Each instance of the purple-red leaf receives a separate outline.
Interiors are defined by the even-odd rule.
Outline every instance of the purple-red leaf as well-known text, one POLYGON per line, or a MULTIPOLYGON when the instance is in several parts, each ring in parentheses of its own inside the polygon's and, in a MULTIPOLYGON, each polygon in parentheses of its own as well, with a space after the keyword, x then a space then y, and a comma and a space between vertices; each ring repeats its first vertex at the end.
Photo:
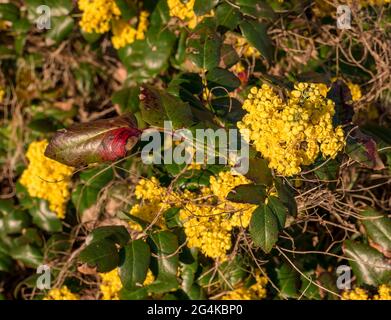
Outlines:
POLYGON ((92 122, 73 125, 69 128, 58 131, 51 140, 45 151, 45 156, 67 165, 75 167, 81 166, 92 163, 97 163, 110 161, 114 161, 126 156, 127 152, 131 150, 138 140, 141 132, 136 126, 136 122, 132 116, 128 115, 107 119, 97 120, 92 122))
POLYGON ((377 149, 377 145, 372 137, 363 133, 358 129, 353 130, 350 135, 347 141, 346 152, 350 158, 369 168, 376 170, 381 170, 385 168, 384 164, 380 158, 377 149))

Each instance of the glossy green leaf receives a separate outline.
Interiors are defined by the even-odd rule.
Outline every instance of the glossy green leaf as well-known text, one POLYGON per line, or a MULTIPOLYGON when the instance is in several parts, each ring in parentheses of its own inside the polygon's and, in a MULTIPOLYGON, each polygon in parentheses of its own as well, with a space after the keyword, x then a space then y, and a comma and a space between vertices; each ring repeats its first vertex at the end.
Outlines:
POLYGON ((270 208, 266 205, 261 205, 253 212, 250 224, 249 229, 251 237, 253 240, 255 245, 259 246, 264 252, 269 253, 278 239, 279 226, 279 222, 277 218, 270 208))
POLYGON ((211 89, 213 94, 217 94, 216 91, 222 91, 222 94, 227 94, 227 91, 230 92, 234 90, 239 87, 241 83, 239 79, 231 72, 227 70, 218 67, 211 70, 207 73, 206 77, 208 84, 208 88, 211 89), (219 87, 225 88, 226 90, 220 89, 219 87))
POLYGON ((220 49, 222 44, 222 40, 221 38, 214 29, 205 23, 198 25, 194 32, 190 34, 188 38, 187 45, 188 55, 192 62, 194 62, 196 66, 205 70, 210 70, 214 68, 218 67, 220 60, 220 49))
POLYGON ((263 56, 270 62, 273 58, 273 53, 274 49, 271 41, 267 33, 267 28, 265 24, 256 21, 250 20, 245 20, 240 23, 240 28, 243 35, 251 45, 255 47, 261 54, 263 56))
POLYGON ((276 15, 275 14, 273 10, 270 6, 266 1, 252 0, 235 0, 235 4, 240 7, 240 12, 253 17, 256 18, 266 18, 272 20, 274 19, 276 15))
POLYGON ((122 247, 126 245, 130 239, 130 237, 129 233, 125 227, 123 226, 117 226, 113 225, 115 226, 107 226, 99 227, 95 229, 90 233, 86 239, 86 242, 88 245, 95 242, 98 242, 104 239, 108 239, 112 241, 122 247))
POLYGON ((122 249, 120 253, 122 261, 119 266, 119 274, 122 283, 125 288, 129 290, 139 287, 142 285, 146 277, 149 266, 150 260, 150 249, 147 243, 141 239, 132 241, 122 249))
POLYGON ((360 213, 364 217, 361 221, 365 228, 367 234, 370 239, 373 243, 373 246, 387 256, 391 258, 391 219, 384 215, 371 208, 369 208, 360 213))
POLYGON ((287 209, 283 204, 277 197, 273 196, 269 196, 267 199, 267 205, 271 210, 276 217, 277 217, 279 224, 279 230, 285 229, 284 228, 286 219, 287 209))
POLYGON ((263 203, 266 198, 266 188, 262 185, 248 184, 244 184, 236 187, 230 191, 227 197, 227 200, 234 202, 242 203, 259 204, 263 203))
MULTIPOLYGON (((23 229, 29 226, 30 222, 30 216, 25 212, 20 210, 16 210, 12 212, 11 212, 4 216, 3 220, 3 224, 4 232, 7 234, 14 234, 21 233, 23 229)), ((0 232, 2 228, 0 226, 0 232)))
POLYGON ((19 246, 17 247, 12 249, 10 253, 13 259, 20 261, 28 267, 32 267, 33 268, 37 267, 43 263, 43 256, 41 251, 37 248, 29 244, 25 244, 27 245, 19 246))
POLYGON ((249 161, 249 169, 246 175, 245 176, 257 184, 262 184, 266 186, 271 186, 273 182, 272 172, 268 166, 268 164, 267 160, 258 157, 252 158, 250 156, 249 161))
POLYGON ((0 3, 0 20, 2 20, 14 22, 18 20, 19 16, 19 9, 15 4, 9 3, 0 3))
POLYGON ((195 0, 193 9, 195 13, 197 16, 201 16, 206 14, 208 13, 218 4, 219 0, 195 0))
POLYGON ((102 240, 94 242, 90 244, 80 253, 79 257, 81 261, 88 264, 89 266, 94 267, 96 266, 98 272, 108 272, 112 270, 118 266, 119 262, 119 255, 115 244, 112 240, 108 239, 102 239, 102 240))
POLYGON ((300 284, 300 276, 289 264, 285 263, 278 269, 277 270, 278 286, 281 292, 282 297, 287 298, 296 298, 299 296, 298 291, 300 284))
POLYGON ((274 181, 276 189, 277 189, 278 197, 281 201, 287 208, 290 215, 296 215, 297 213, 297 206, 295 198, 293 194, 293 191, 286 181, 280 178, 276 178, 274 181))
POLYGON ((241 14, 239 10, 235 7, 227 3, 223 3, 217 7, 216 12, 216 16, 217 24, 221 26, 223 26, 231 30, 235 29, 239 23, 241 18, 241 14))
POLYGON ((60 220, 57 216, 55 212, 51 211, 49 208, 48 202, 43 200, 36 200, 33 207, 29 209, 31 215, 33 219, 33 223, 42 229, 49 232, 58 232, 62 231, 62 224, 60 220))
POLYGON ((346 257, 350 259, 349 262, 354 274, 357 278, 358 285, 366 284, 376 286, 386 283, 390 283, 391 277, 391 260, 386 258, 377 250, 367 245, 349 240, 344 241, 343 251, 346 257))

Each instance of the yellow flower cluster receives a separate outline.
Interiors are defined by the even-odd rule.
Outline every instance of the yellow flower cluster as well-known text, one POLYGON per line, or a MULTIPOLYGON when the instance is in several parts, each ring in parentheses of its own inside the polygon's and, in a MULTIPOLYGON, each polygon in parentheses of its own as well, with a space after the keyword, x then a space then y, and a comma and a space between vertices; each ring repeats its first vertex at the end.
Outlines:
POLYGON ((145 39, 145 34, 148 27, 148 19, 149 13, 146 11, 142 11, 139 17, 137 29, 135 28, 128 22, 124 20, 118 20, 113 23, 113 34, 112 41, 114 48, 118 49, 132 43, 136 40, 141 40, 145 39))
POLYGON ((268 281, 266 277, 262 276, 258 273, 255 277, 256 283, 247 288, 242 286, 226 294, 222 297, 222 300, 260 300, 265 298, 267 294, 266 287, 268 281))
POLYGON ((70 197, 69 187, 74 168, 62 164, 56 161, 50 159, 44 156, 44 152, 48 143, 45 139, 38 142, 33 142, 29 145, 26 156, 29 161, 29 164, 26 170, 24 170, 20 179, 20 183, 27 188, 27 190, 30 196, 40 198, 48 201, 50 209, 57 214, 59 218, 65 218, 65 212, 66 204, 70 197))
MULTIPOLYGON (((102 294, 102 300, 119 300, 119 292, 122 288, 122 284, 118 272, 118 268, 106 273, 100 273, 99 275, 101 279, 100 290, 102 294)), ((144 281, 143 286, 146 286, 154 282, 155 280, 153 273, 149 270, 148 270, 146 278, 144 281)))
POLYGON ((192 200, 187 202, 185 206, 180 211, 180 216, 188 242, 188 247, 199 247, 202 253, 209 257, 223 260, 226 256, 226 252, 232 247, 231 238, 231 232, 234 227, 248 227, 251 217, 251 215, 255 208, 253 205, 233 203, 225 199, 229 192, 236 186, 250 182, 243 176, 235 176, 228 172, 220 172, 218 178, 210 177, 210 188, 203 188, 201 196, 197 198, 193 196, 192 200))
MULTIPOLYGON (((130 214, 147 222, 150 223, 154 222, 156 216, 163 213, 172 206, 169 205, 177 200, 177 195, 173 192, 168 192, 168 190, 160 185, 159 181, 154 176, 150 180, 146 179, 141 179, 138 183, 135 189, 135 195, 138 200, 143 200, 143 203, 134 205, 130 210, 130 214)), ((129 224, 131 228, 138 231, 142 230, 140 225, 132 221, 129 224)), ((157 226, 164 228, 164 222, 161 216, 155 221, 157 226)))
POLYGON ((68 286, 63 286, 60 288, 55 288, 51 289, 47 295, 42 299, 45 300, 78 300, 81 298, 76 294, 72 293, 67 287, 68 286))
MULTIPOLYGON (((234 175, 230 172, 220 172, 217 178, 212 176, 210 179, 210 187, 204 187, 199 194, 186 190, 182 193, 170 191, 160 185, 156 177, 149 180, 144 179, 140 180, 135 190, 136 199, 143 199, 143 203, 134 205, 129 213, 147 222, 151 222, 156 218, 156 214, 160 214, 172 207, 177 207, 181 208, 179 215, 181 221, 188 241, 188 247, 198 247, 207 257, 225 259, 227 250, 231 249, 231 232, 234 227, 248 227, 255 206, 247 204, 234 203, 226 200, 226 197, 231 190, 237 186, 243 184, 248 184, 249 180, 243 176, 239 175, 234 175)), ((157 226, 164 227, 164 222, 160 217, 157 221, 157 226)), ((137 230, 141 230, 141 227, 131 222, 130 226, 137 230)))
POLYGON ((246 139, 254 144, 257 151, 261 152, 264 157, 269 160, 269 167, 276 170, 281 175, 289 176, 300 173, 302 165, 309 165, 313 163, 320 152, 326 157, 334 158, 345 145, 343 127, 333 128, 332 119, 335 112, 333 101, 326 98, 327 86, 322 84, 298 83, 290 93, 287 103, 269 86, 264 83, 260 89, 253 87, 244 103, 242 108, 248 112, 237 125, 246 139))
POLYGON ((78 4, 79 8, 82 12, 82 17, 80 23, 80 25, 83 31, 89 33, 95 32, 101 34, 109 31, 111 21, 119 18, 121 14, 120 10, 116 4, 115 0, 78 0, 78 4))
POLYGON ((362 93, 359 85, 353 83, 349 81, 347 84, 351 93, 352 101, 354 102, 360 100, 362 96, 362 93))
POLYGON ((213 16, 213 10, 210 14, 203 16, 197 16, 194 11, 194 6, 195 0, 189 0, 185 1, 177 0, 168 0, 167 3, 168 3, 169 11, 171 17, 176 17, 186 22, 188 27, 191 29, 195 28, 195 27, 199 21, 200 22, 204 17, 209 16, 213 16))
POLYGON ((342 300, 387 300, 391 300, 391 285, 383 284, 378 287, 378 294, 375 294, 372 299, 369 296, 368 292, 365 290, 361 288, 357 287, 352 290, 346 291, 342 293, 342 300))

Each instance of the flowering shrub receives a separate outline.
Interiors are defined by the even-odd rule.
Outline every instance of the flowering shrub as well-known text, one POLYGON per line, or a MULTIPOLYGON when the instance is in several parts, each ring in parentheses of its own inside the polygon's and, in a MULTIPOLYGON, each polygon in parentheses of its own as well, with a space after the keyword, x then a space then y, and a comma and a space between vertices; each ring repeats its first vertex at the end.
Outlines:
POLYGON ((188 0, 124 1, 112 0, 42 1, 51 11, 43 14, 36 1, 5 1, 0 2, 0 160, 1 164, 0 231, 0 299, 90 300, 179 299, 265 300, 288 299, 391 300, 390 149, 391 23, 390 1, 347 1, 352 13, 349 29, 336 27, 338 1, 318 1, 188 0), (44 288, 33 282, 44 265, 51 276, 44 288))

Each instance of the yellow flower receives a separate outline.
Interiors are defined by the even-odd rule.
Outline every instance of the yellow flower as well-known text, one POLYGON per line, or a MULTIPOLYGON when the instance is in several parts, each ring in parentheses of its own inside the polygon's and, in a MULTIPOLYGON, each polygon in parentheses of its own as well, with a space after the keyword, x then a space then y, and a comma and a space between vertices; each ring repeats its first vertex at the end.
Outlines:
POLYGON ((268 282, 267 278, 257 273, 255 276, 256 283, 247 288, 242 285, 242 286, 234 290, 229 292, 222 297, 222 300, 260 300, 266 298, 267 294, 266 288, 265 288, 268 282))
POLYGON ((186 22, 188 27, 191 29, 195 28, 195 27, 199 21, 200 22, 204 17, 209 16, 213 16, 213 10, 210 14, 203 16, 197 17, 193 9, 194 7, 195 0, 182 1, 180 0, 169 0, 167 1, 168 5, 171 18, 172 17, 176 17, 186 22))
POLYGON ((29 161, 29 164, 26 170, 24 170, 20 179, 20 183, 25 186, 30 196, 40 198, 49 201, 49 208, 56 213, 59 218, 64 218, 65 214, 66 204, 70 197, 69 187, 74 168, 62 164, 56 161, 50 159, 44 156, 44 152, 48 143, 45 139, 38 142, 32 142, 28 148, 26 156, 29 161))
POLYGON ((142 11, 140 15, 138 24, 137 29, 133 27, 130 23, 124 20, 118 20, 113 22, 113 34, 112 41, 114 48, 118 49, 132 43, 136 40, 141 40, 145 39, 145 34, 148 27, 148 19, 149 13, 146 11, 142 11))
POLYGON ((335 112, 333 101, 326 98, 327 86, 320 84, 298 83, 290 93, 288 100, 285 104, 281 98, 270 86, 263 84, 261 88, 253 87, 248 95, 242 106, 247 113, 238 125, 245 139, 253 143, 257 151, 261 152, 264 157, 269 160, 269 167, 276 170, 281 175, 289 176, 300 173, 302 165, 309 165, 313 163, 320 152, 326 157, 336 158, 337 153, 345 146, 343 127, 333 128, 332 119, 335 112))
POLYGON ((51 289, 44 299, 42 300, 78 300, 80 299, 78 295, 71 292, 67 287, 68 286, 62 286, 61 288, 57 288, 51 289))
POLYGON ((378 294, 374 296, 373 300, 391 300, 391 285, 383 284, 379 286, 378 290, 378 294))
POLYGON ((362 93, 359 85, 353 83, 349 81, 347 84, 351 93, 352 101, 354 102, 360 100, 362 96, 362 93))
MULTIPOLYGON (((101 279, 100 290, 102 294, 102 300, 119 300, 119 293, 122 288, 122 284, 118 272, 118 268, 106 273, 100 273, 99 275, 101 279)), ((146 277, 143 283, 143 286, 147 286, 155 281, 155 279, 151 270, 148 270, 146 277)))
POLYGON ((111 21, 119 18, 121 14, 120 10, 116 4, 114 0, 78 0, 78 5, 83 14, 80 23, 80 25, 83 31, 89 33, 95 32, 98 33, 104 33, 109 31, 111 21))

